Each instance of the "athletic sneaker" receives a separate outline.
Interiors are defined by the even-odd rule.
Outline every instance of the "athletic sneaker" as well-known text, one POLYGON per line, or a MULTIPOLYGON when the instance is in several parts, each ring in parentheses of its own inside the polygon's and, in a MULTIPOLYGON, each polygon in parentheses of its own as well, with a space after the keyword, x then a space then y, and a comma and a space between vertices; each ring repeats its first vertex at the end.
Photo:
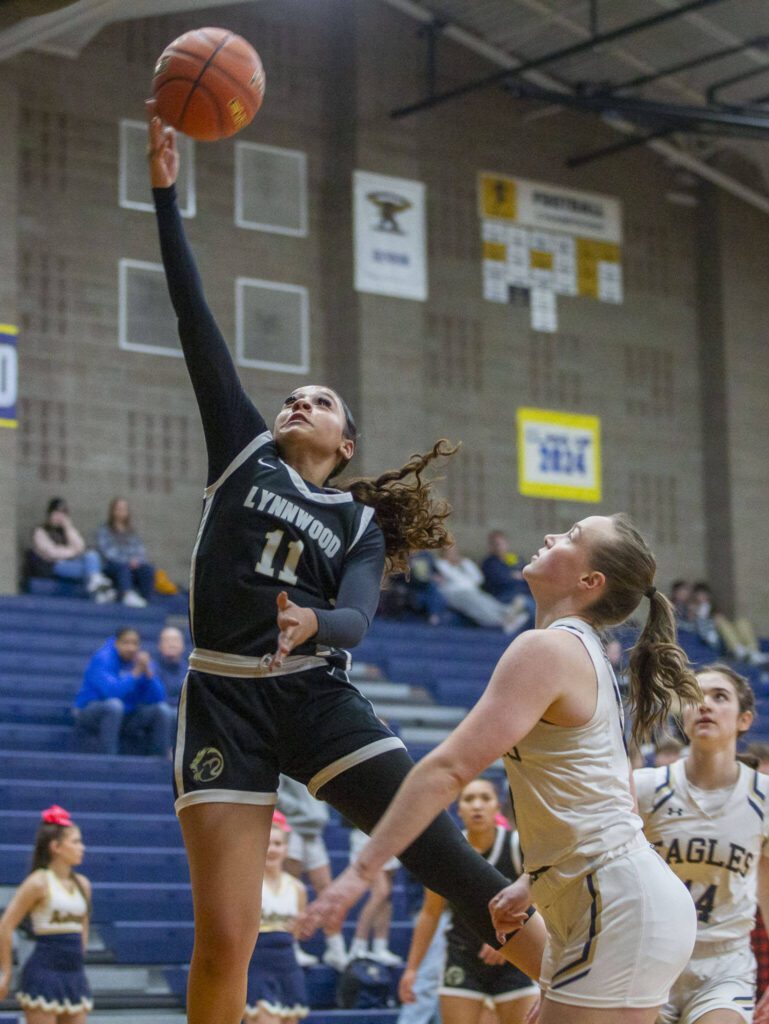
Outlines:
POLYGON ((295 958, 300 967, 311 967, 319 964, 319 958, 305 951, 295 942, 294 947, 295 958))
POLYGON ((387 948, 379 950, 373 950, 367 954, 368 958, 374 960, 383 965, 389 967, 401 966, 404 963, 402 958, 387 948))
POLYGON ((87 581, 86 588, 89 594, 96 592, 100 590, 112 587, 112 580, 101 572, 95 572, 90 575, 87 581))
POLYGON ((129 590, 124 595, 122 599, 122 603, 124 606, 136 608, 143 608, 147 606, 148 602, 135 591, 129 590))
POLYGON ((112 603, 116 601, 117 597, 117 591, 110 586, 102 586, 96 590, 95 594, 93 594, 93 599, 96 604, 112 603))
POLYGON ((332 968, 340 973, 344 971, 347 965, 348 959, 346 952, 341 953, 337 950, 327 948, 324 952, 322 958, 324 964, 332 968))

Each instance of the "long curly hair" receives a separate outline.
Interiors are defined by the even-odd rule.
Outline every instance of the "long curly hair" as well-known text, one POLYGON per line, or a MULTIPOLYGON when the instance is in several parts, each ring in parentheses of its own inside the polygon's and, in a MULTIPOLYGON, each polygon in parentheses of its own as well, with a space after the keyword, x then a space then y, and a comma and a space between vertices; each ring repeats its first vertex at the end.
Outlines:
MULTIPOLYGON (((452 510, 448 502, 436 495, 433 488, 434 478, 425 478, 423 474, 429 465, 437 459, 451 457, 459 450, 460 444, 453 445, 444 437, 435 443, 428 453, 415 454, 399 469, 389 470, 376 477, 357 477, 334 484, 341 490, 351 493, 356 500, 374 509, 377 522, 385 538, 385 577, 402 572, 407 572, 409 555, 417 551, 441 549, 453 544, 453 537, 445 523, 452 510)), ((337 392, 345 417, 344 437, 357 442, 359 436, 352 412, 337 392)), ((350 460, 342 459, 334 468, 328 480, 336 478, 345 468, 350 460)))

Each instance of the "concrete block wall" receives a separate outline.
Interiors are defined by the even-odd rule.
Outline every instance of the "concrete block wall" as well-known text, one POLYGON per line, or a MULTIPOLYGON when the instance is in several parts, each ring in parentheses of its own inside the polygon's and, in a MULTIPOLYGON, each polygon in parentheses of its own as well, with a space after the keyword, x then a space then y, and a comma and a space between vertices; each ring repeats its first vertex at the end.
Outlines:
MULTIPOLYGON (((699 211, 667 202, 675 172, 643 148, 571 172, 565 158, 616 137, 596 119, 560 110, 532 119, 532 108, 491 90, 396 123, 388 112, 424 91, 424 53, 415 22, 377 0, 267 0, 251 4, 112 25, 87 46, 78 60, 28 52, 3 67, 3 74, 20 107, 19 127, 4 159, 16 159, 18 184, 17 296, 20 313, 24 428, 19 432, 19 544, 51 493, 66 493, 83 528, 96 527, 112 494, 128 496, 155 560, 183 580, 199 513, 206 458, 193 400, 181 361, 117 349, 117 264, 120 257, 158 260, 153 215, 118 207, 118 120, 140 117, 153 61, 168 40, 190 27, 221 23, 250 38, 263 55, 268 83, 265 108, 239 138, 302 150, 308 154, 310 233, 304 240, 239 229, 233 223, 233 143, 196 146, 198 216, 185 222, 200 264, 210 302, 226 337, 234 342, 234 277, 246 275, 306 285, 311 301, 311 379, 339 387, 357 414, 362 438, 356 471, 373 473, 397 464, 441 435, 463 441, 463 451, 446 467, 443 488, 455 505, 454 529, 469 554, 481 555, 488 527, 505 527, 525 555, 538 546, 542 533, 596 511, 629 510, 649 537, 659 556, 660 580, 708 575, 700 324, 696 313, 699 211), (528 310, 483 301, 475 175, 492 170, 616 195, 623 203, 625 302, 617 307, 585 299, 559 299, 559 332, 551 336, 531 331, 528 310), (426 304, 353 292, 350 176, 355 168, 419 179, 427 184, 430 294, 426 304), (604 500, 600 506, 526 499, 516 492, 515 410, 523 404, 601 415, 604 447, 604 500)), ((728 253, 767 245, 769 222, 736 202, 722 252, 730 369, 756 341, 765 302, 759 269, 740 274, 728 253)), ((746 459, 745 494, 767 487, 769 469, 750 453, 754 425, 739 399, 743 388, 755 395, 758 384, 734 372, 735 465, 746 459)), ((297 377, 243 369, 243 381, 270 418, 297 377)), ((489 69, 479 58, 448 42, 440 44, 440 85, 450 85, 489 69)), ((736 602, 754 604, 761 586, 749 556, 740 554, 736 602)), ((742 512, 732 520, 738 554, 752 523, 742 512)), ((769 606, 760 611, 769 629, 769 606)))

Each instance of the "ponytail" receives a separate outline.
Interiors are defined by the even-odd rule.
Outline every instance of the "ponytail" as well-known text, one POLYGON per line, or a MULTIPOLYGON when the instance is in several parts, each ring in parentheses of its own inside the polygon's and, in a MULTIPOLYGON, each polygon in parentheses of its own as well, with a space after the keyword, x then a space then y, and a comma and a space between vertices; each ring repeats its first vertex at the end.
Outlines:
POLYGON ((409 555, 419 550, 444 548, 454 541, 444 522, 451 512, 451 507, 446 501, 435 496, 431 480, 424 480, 422 474, 430 463, 441 457, 450 457, 458 451, 459 445, 453 446, 445 439, 440 439, 427 454, 415 454, 400 469, 388 471, 375 478, 367 477, 356 478, 339 485, 342 490, 350 492, 356 500, 374 509, 377 522, 383 533, 385 541, 385 576, 407 571, 409 555))
POLYGON ((702 694, 685 652, 676 642, 676 625, 673 607, 666 597, 653 587, 657 561, 644 539, 628 517, 620 512, 610 517, 615 529, 613 536, 596 544, 591 552, 592 568, 605 574, 606 585, 600 598, 588 609, 591 619, 599 626, 617 625, 627 619, 638 606, 643 596, 648 596, 649 608, 647 621, 629 656, 630 705, 633 718, 632 738, 639 746, 657 726, 664 726, 669 715, 679 713, 681 704, 697 704, 702 700, 702 694))
POLYGON ((649 598, 649 611, 647 621, 629 656, 629 682, 633 740, 640 745, 658 727, 663 727, 671 713, 678 715, 682 704, 697 704, 703 697, 685 652, 676 642, 676 625, 674 611, 670 602, 660 591, 654 591, 649 598))

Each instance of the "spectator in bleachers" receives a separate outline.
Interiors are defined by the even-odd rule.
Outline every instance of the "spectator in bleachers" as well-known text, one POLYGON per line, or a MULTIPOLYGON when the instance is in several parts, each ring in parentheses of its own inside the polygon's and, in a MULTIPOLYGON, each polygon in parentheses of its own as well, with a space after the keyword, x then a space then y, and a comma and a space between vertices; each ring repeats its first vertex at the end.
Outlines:
POLYGON ((508 536, 502 530, 492 530, 487 539, 489 552, 481 565, 484 581, 484 589, 504 604, 515 606, 521 611, 528 611, 529 621, 528 625, 534 625, 535 604, 529 587, 523 576, 523 564, 518 555, 511 550, 508 536))
POLYGON ((185 638, 181 631, 173 626, 166 626, 161 631, 158 638, 157 647, 158 652, 155 665, 157 674, 163 683, 168 698, 176 700, 179 696, 187 670, 187 658, 185 638))
MULTIPOLYGON (((370 958, 388 967, 399 966, 403 959, 389 949, 389 938, 392 910, 392 893, 394 877, 401 864, 397 858, 391 858, 373 881, 370 894, 359 915, 349 953, 349 960, 360 958, 370 958)), ((358 829, 352 829, 350 833, 350 864, 354 863, 357 853, 367 841, 367 835, 358 829)))
POLYGON ((506 633, 513 634, 524 628, 528 619, 528 614, 498 600, 481 589, 483 575, 479 567, 469 558, 462 555, 457 545, 453 544, 442 551, 442 557, 436 558, 436 565, 439 575, 437 585, 448 606, 481 626, 502 627, 506 633))
POLYGON ((422 551, 411 556, 409 560, 410 572, 408 582, 408 590, 409 602, 414 611, 426 615, 429 625, 439 625, 447 608, 447 603, 438 586, 439 575, 436 566, 435 557, 431 551, 422 551))
MULTIPOLYGON (((313 798, 306 786, 281 773, 278 794, 278 807, 284 813, 291 828, 288 841, 288 852, 285 867, 288 872, 298 878, 305 873, 317 894, 332 882, 330 860, 323 836, 323 831, 329 819, 326 803, 313 798)), ((341 931, 325 933, 325 949, 322 962, 342 973, 348 961, 347 953, 341 931)), ((297 946, 297 959, 301 966, 311 966, 318 960, 297 946)))
POLYGON ((56 578, 83 582, 90 597, 98 603, 114 600, 116 595, 109 577, 102 573, 102 561, 98 552, 87 548, 82 536, 73 524, 66 501, 60 497, 54 497, 49 501, 44 522, 33 530, 31 550, 27 553, 27 572, 32 577, 56 578))
POLYGON ((50 1024, 66 1021, 70 1024, 83 1024, 93 1006, 90 988, 84 970, 84 952, 87 945, 91 898, 91 887, 87 878, 75 870, 82 862, 85 850, 80 830, 63 808, 55 805, 42 812, 42 821, 36 834, 30 873, 19 888, 0 919, 0 1001, 7 997, 11 981, 13 932, 28 915, 36 942, 33 951, 23 965, 16 998, 24 1010, 27 1024, 50 1024))
POLYGON ((688 632, 694 632, 694 611, 692 603, 692 586, 688 581, 679 579, 672 583, 669 598, 675 612, 677 628, 688 632))
POLYGON ((309 1009, 304 975, 295 955, 294 930, 297 917, 306 904, 307 894, 304 885, 284 869, 292 830, 281 811, 275 811, 266 855, 262 891, 261 916, 259 936, 248 970, 247 996, 244 1017, 246 1024, 294 1024, 308 1015, 309 1009))
POLYGON ((724 650, 735 659, 755 666, 762 666, 769 663, 769 655, 761 651, 752 624, 744 617, 731 621, 717 607, 713 592, 706 582, 697 582, 692 590, 694 604, 699 623, 707 623, 707 631, 715 630, 718 640, 718 647, 713 642, 705 641, 715 650, 724 650))
POLYGON ((124 605, 132 607, 145 607, 153 593, 155 569, 147 560, 145 546, 133 525, 129 506, 126 498, 116 497, 110 503, 107 522, 100 526, 97 533, 97 546, 104 561, 104 572, 113 581, 118 593, 118 598, 124 605))
POLYGON ((91 657, 75 700, 76 742, 80 747, 95 747, 97 752, 109 755, 117 754, 122 740, 141 748, 142 753, 165 757, 169 753, 176 711, 166 702, 165 688, 156 673, 148 652, 141 649, 139 632, 132 628, 122 628, 91 657))
POLYGON ((693 584, 690 601, 690 614, 694 626, 694 630, 701 641, 715 653, 721 655, 724 651, 724 646, 716 624, 714 616, 715 612, 713 594, 708 584, 703 582, 693 584))
POLYGON ((679 760, 682 756, 684 751, 684 745, 680 741, 673 737, 666 737, 658 742, 655 747, 653 765, 656 767, 672 764, 679 760))

